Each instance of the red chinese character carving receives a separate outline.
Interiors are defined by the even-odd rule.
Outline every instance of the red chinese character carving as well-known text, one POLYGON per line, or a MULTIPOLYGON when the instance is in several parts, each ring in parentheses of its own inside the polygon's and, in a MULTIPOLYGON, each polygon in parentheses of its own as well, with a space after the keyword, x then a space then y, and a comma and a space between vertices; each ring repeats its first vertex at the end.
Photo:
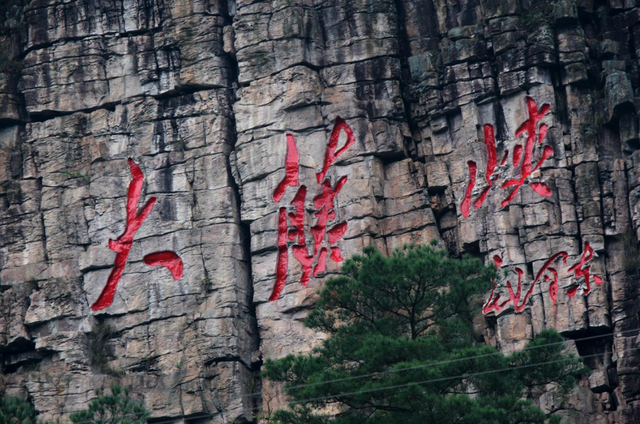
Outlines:
POLYGON ((299 157, 296 144, 293 135, 288 134, 286 135, 287 141, 287 153, 285 165, 285 177, 274 191, 273 198, 275 202, 279 202, 286 192, 287 186, 296 186, 298 183, 299 161, 299 157))
MULTIPOLYGON (((325 179, 327 173, 332 164, 356 141, 351 129, 342 118, 337 117, 328 143, 322 170, 317 173, 317 181, 320 185, 321 192, 312 199, 315 210, 316 224, 310 229, 313 236, 312 255, 307 247, 304 224, 307 187, 303 185, 299 187, 291 203, 292 212, 288 213, 285 207, 279 208, 278 233, 278 248, 275 285, 268 300, 273 301, 278 299, 286 283, 288 267, 288 241, 293 241, 292 254, 301 265, 303 272, 300 283, 307 286, 310 278, 326 271, 326 260, 328 255, 331 260, 338 262, 343 260, 340 249, 335 244, 346 234, 347 222, 334 223, 336 216, 334 200, 347 181, 347 176, 342 176, 333 187, 330 181, 325 179), (343 147, 337 150, 339 138, 342 129, 347 134, 347 140, 343 147), (327 229, 331 222, 333 228, 327 229)), ((295 138, 291 134, 287 134, 287 151, 285 165, 285 176, 273 193, 275 203, 281 200, 289 186, 293 187, 298 185, 299 159, 295 138)))
POLYGON ((345 152, 351 145, 355 143, 355 138, 351 129, 340 116, 336 117, 336 121, 330 137, 325 156, 324 164, 321 172, 317 173, 317 182, 321 184, 324 180, 329 168, 341 154, 345 152), (335 152, 338 142, 340 133, 343 129, 347 136, 347 140, 344 146, 335 152))
MULTIPOLYGON (((514 293, 510 280, 506 282, 509 297, 501 301, 499 293, 494 296, 497 285, 495 279, 493 282, 493 288, 487 301, 483 307, 483 313, 486 314, 492 311, 498 313, 502 310, 510 303, 514 304, 514 309, 516 313, 522 312, 526 307, 529 299, 532 294, 536 284, 540 281, 550 282, 549 289, 550 298, 557 303, 558 285, 558 271, 551 266, 558 258, 562 258, 562 262, 566 263, 568 256, 567 252, 559 252, 551 257, 542 267, 537 274, 535 279, 521 300, 522 288, 522 277, 524 273, 518 266, 514 269, 518 276, 518 280, 517 291, 514 293)), ((579 285, 574 285, 567 290, 567 295, 572 298, 580 288, 586 296, 590 290, 590 265, 587 264, 593 257, 593 250, 587 242, 583 253, 579 263, 568 269, 566 273, 573 273, 577 278, 584 277, 586 286, 584 289, 579 285)), ((502 260, 499 256, 495 256, 494 261, 498 269, 502 266, 502 260)), ((596 284, 600 284, 604 281, 599 277, 594 275, 594 280, 596 284)))
POLYGON ((315 197, 313 200, 314 207, 319 211, 314 214, 317 218, 317 222, 315 226, 311 228, 311 231, 314 236, 314 250, 317 251, 324 238, 326 231, 328 220, 335 221, 334 199, 347 181, 347 177, 343 175, 332 189, 331 184, 328 180, 322 183, 322 193, 315 197))
POLYGON ((468 165, 470 176, 470 180, 465 193, 464 199, 461 205, 461 210, 465 218, 467 218, 469 214, 473 190, 475 185, 477 165, 474 161, 468 161, 468 165))
MULTIPOLYGON (((591 265, 587 264, 593 259, 594 253, 588 242, 587 242, 579 263, 571 267, 568 271, 569 273, 573 272, 575 277, 578 278, 584 277, 585 285, 574 285, 570 287, 567 293, 569 297, 573 297, 580 290, 586 295, 588 295, 590 291, 590 279, 591 273, 590 274, 591 265)), ((597 285, 602 284, 602 279, 594 274, 594 280, 597 285)))
POLYGON ((292 229, 289 233, 289 239, 296 242, 292 249, 292 252, 294 256, 302 266, 303 270, 303 275, 301 279, 301 284, 308 285, 311 276, 312 268, 313 256, 308 254, 304 226, 304 214, 305 210, 304 205, 306 198, 307 190, 305 186, 301 186, 295 196, 291 204, 294 208, 294 212, 289 214, 292 229))
MULTIPOLYGON (((144 177, 143 173, 135 162, 129 157, 128 161, 132 178, 128 188, 126 210, 127 217, 124 233, 116 240, 109 240, 109 248, 117 253, 114 266, 102 291, 97 300, 93 304, 91 308, 95 311, 103 309, 111 305, 113 301, 118 283, 124 270, 131 249, 134 236, 150 213, 157 199, 156 197, 151 197, 138 215, 137 206, 141 193, 144 177)), ((143 259, 144 263, 151 266, 161 265, 167 268, 172 273, 174 280, 182 278, 183 262, 175 252, 165 251, 146 255, 143 259)))
MULTIPOLYGON (((477 209, 483 204, 492 186, 492 177, 497 164, 497 155, 494 128, 492 125, 484 125, 484 138, 488 153, 487 169, 485 175, 488 186, 483 191, 474 204, 474 208, 477 209)), ((505 161, 507 156, 504 157, 503 162, 505 161)))
POLYGON ((271 296, 269 300, 271 301, 276 300, 286 284, 286 279, 288 268, 288 259, 287 232, 288 228, 287 221, 287 211, 285 207, 281 207, 279 210, 278 233, 278 242, 277 240, 278 251, 276 273, 276 282, 271 296))
MULTIPOLYGON (((549 127, 545 124, 538 124, 551 107, 545 103, 539 111, 536 102, 530 97, 526 97, 526 101, 529 114, 529 119, 522 124, 515 133, 516 137, 527 134, 524 146, 517 144, 513 150, 512 163, 514 168, 520 167, 520 176, 506 180, 499 187, 503 189, 514 187, 508 196, 500 203, 503 208, 511 202, 530 176, 536 172, 549 157, 553 156, 553 148, 548 145, 543 147, 541 157, 535 165, 533 164, 534 150, 537 138, 538 144, 542 144, 549 127)), ((488 153, 487 168, 485 175, 487 185, 473 203, 474 209, 479 209, 483 204, 495 181, 504 176, 502 168, 507 162, 509 152, 507 149, 500 163, 500 167, 496 172, 497 158, 497 151, 495 139, 495 133, 493 125, 487 124, 484 127, 484 142, 488 153)), ((461 211, 465 219, 469 216, 473 193, 476 183, 477 166, 475 161, 468 161, 469 172, 470 176, 461 206, 461 211)), ((550 196, 551 192, 547 184, 543 182, 535 181, 530 184, 532 189, 542 196, 550 196)))

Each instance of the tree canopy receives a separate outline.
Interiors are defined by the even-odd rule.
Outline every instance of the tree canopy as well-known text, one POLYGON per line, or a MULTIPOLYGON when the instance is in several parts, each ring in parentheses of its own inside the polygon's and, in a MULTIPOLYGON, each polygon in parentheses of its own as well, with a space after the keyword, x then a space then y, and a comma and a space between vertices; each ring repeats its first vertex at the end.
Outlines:
POLYGON ((268 418, 273 422, 283 423, 382 424, 466 423, 473 424, 540 423, 549 418, 526 398, 533 392, 550 384, 560 392, 570 389, 584 369, 579 359, 563 354, 563 338, 551 329, 537 335, 524 350, 507 356, 484 344, 473 328, 474 309, 472 299, 490 288, 497 269, 484 266, 480 260, 469 256, 457 259, 432 246, 407 246, 386 257, 372 247, 344 262, 341 276, 328 280, 314 309, 304 322, 308 327, 328 333, 328 338, 310 353, 266 361, 262 377, 283 383, 291 402, 289 409, 277 411, 268 418))
POLYGON ((144 407, 142 403, 135 400, 130 397, 128 388, 123 388, 114 384, 111 388, 111 393, 107 394, 101 391, 97 391, 97 398, 92 399, 89 403, 87 409, 71 414, 70 418, 73 423, 80 424, 146 424, 148 418, 150 414, 144 407))
POLYGON ((0 424, 36 424, 36 415, 35 410, 31 403, 18 397, 4 396, 0 401, 0 424))

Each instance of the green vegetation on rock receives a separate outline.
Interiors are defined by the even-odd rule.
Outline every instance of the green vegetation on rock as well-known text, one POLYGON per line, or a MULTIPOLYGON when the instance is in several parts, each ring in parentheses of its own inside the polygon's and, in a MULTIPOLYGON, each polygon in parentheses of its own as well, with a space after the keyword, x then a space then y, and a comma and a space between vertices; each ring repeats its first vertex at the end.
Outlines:
POLYGON ((150 414, 144 407, 142 403, 131 398, 127 388, 121 388, 118 384, 111 387, 110 394, 106 394, 101 391, 96 392, 98 396, 90 401, 87 409, 71 414, 70 418, 73 423, 82 424, 145 424, 150 414))
POLYGON ((4 396, 0 401, 0 424, 36 424, 36 413, 32 404, 18 397, 14 397, 4 396))
POLYGON ((418 246, 396 250, 390 258, 368 247, 362 256, 357 255, 346 261, 342 269, 343 276, 328 280, 316 306, 305 322, 309 328, 328 333, 329 337, 310 353, 266 362, 263 377, 273 381, 282 382, 291 401, 289 409, 274 412, 267 418, 271 422, 284 423, 385 424, 452 423, 463 424, 542 423, 551 418, 527 399, 552 387, 559 395, 569 390, 585 369, 577 358, 563 354, 563 338, 553 330, 546 330, 537 335, 524 350, 506 356, 482 342, 473 329, 474 316, 481 307, 472 300, 490 288, 496 270, 469 256, 459 259, 450 258, 446 252, 429 246, 418 246))

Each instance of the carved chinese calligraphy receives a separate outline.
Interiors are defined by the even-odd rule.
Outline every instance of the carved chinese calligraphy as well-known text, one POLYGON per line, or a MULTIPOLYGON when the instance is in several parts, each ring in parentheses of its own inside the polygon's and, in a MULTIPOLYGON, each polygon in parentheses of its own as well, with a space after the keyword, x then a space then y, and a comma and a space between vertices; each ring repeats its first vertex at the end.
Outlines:
MULTIPOLYGON (((590 292, 590 270, 591 266, 587 264, 593 259, 594 253, 593 249, 590 247, 589 243, 586 243, 585 248, 580 261, 568 270, 569 273, 573 272, 576 278, 584 277, 584 285, 575 285, 570 288, 567 293, 569 297, 573 297, 579 290, 586 295, 590 292)), ((595 275, 594 276, 594 282, 599 285, 603 282, 601 278, 595 275)))
MULTIPOLYGON (((109 240, 109 248, 117 253, 114 266, 102 291, 98 298, 92 305, 92 310, 97 311, 112 305, 118 283, 124 270, 131 249, 134 236, 150 213, 157 199, 153 197, 149 199, 138 215, 137 206, 141 193, 144 177, 142 171, 130 157, 128 161, 132 178, 127 192, 126 219, 125 231, 117 240, 109 240)), ((174 280, 182 278, 183 266, 182 261, 176 253, 168 251, 147 254, 143 259, 144 263, 151 266, 161 265, 167 268, 172 273, 174 280)))
MULTIPOLYGON (((522 289, 522 279, 525 271, 518 267, 513 268, 518 278, 517 289, 515 294, 510 280, 506 282, 509 297, 503 300, 499 294, 495 294, 497 283, 493 281, 494 286, 488 299, 483 308, 483 313, 486 314, 492 311, 499 313, 509 304, 513 304, 515 312, 521 312, 526 308, 528 301, 532 294, 536 284, 543 281, 549 282, 549 293, 552 300, 557 303, 559 272, 552 266, 560 257, 565 265, 568 257, 567 252, 559 252, 546 261, 542 267, 538 272, 528 291, 523 296, 522 289)), ((567 274, 573 274, 576 279, 584 278, 583 282, 572 285, 567 291, 568 297, 573 297, 578 291, 588 296, 591 286, 590 287, 591 267, 590 262, 594 256, 593 249, 587 241, 580 261, 567 270, 567 274)), ((501 268, 502 264, 502 259, 498 256, 494 256, 494 260, 496 267, 501 268)), ((596 284, 602 284, 603 280, 594 274, 593 279, 596 284)))
MULTIPOLYGON (((548 126, 540 122, 550 109, 550 105, 544 104, 539 110, 535 101, 528 96, 526 100, 529 117, 516 131, 515 136, 527 135, 524 145, 519 144, 515 146, 512 157, 512 164, 515 169, 519 169, 519 176, 508 177, 503 169, 507 164, 509 153, 506 149, 499 166, 497 160, 497 150, 495 138, 495 128, 489 124, 484 125, 484 142, 488 153, 487 168, 485 172, 486 186, 473 202, 473 197, 477 179, 477 163, 471 160, 467 162, 469 173, 469 179, 461 205, 461 211, 465 219, 469 216, 471 205, 477 210, 481 207, 498 179, 504 179, 503 183, 498 186, 502 189, 508 189, 513 187, 507 197, 501 201, 501 206, 505 207, 514 199, 520 189, 554 152, 552 147, 548 145, 542 146, 542 152, 538 160, 534 165, 534 151, 537 145, 542 145, 548 130, 548 126)), ((547 184, 541 181, 531 181, 529 186, 541 196, 550 196, 551 192, 547 184)))
MULTIPOLYGON (((316 222, 311 229, 313 240, 311 255, 307 246, 304 225, 306 196, 308 191, 306 185, 301 185, 290 204, 292 211, 288 213, 286 207, 279 208, 278 223, 276 281, 269 300, 273 301, 278 299, 286 283, 288 268, 288 242, 293 240, 292 253, 302 267, 301 284, 308 285, 310 278, 325 271, 327 256, 332 260, 338 262, 343 260, 341 250, 335 245, 343 236, 347 229, 347 222, 336 223, 335 199, 347 181, 347 177, 342 175, 333 186, 329 179, 325 179, 328 171, 337 158, 345 152, 355 141, 354 133, 342 118, 337 117, 327 147, 323 166, 316 176, 321 191, 313 200, 316 222), (341 131, 345 132, 347 140, 341 148, 337 149, 341 131)), ((285 176, 273 192, 273 200, 277 203, 282 199, 288 187, 296 187, 299 183, 299 156, 294 136, 287 133, 287 151, 285 165, 285 176)))

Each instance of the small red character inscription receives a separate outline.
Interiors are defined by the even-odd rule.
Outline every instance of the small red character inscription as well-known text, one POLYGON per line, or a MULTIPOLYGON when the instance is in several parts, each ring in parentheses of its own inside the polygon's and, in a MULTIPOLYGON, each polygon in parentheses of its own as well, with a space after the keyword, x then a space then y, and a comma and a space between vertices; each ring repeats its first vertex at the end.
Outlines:
MULTIPOLYGON (((533 164, 534 150, 537 144, 542 144, 548 131, 548 126, 540 122, 550 109, 549 104, 544 104, 539 110, 536 103, 530 96, 526 100, 529 117, 516 131, 515 136, 527 135, 524 147, 518 143, 513 150, 512 163, 514 168, 520 167, 520 176, 504 179, 499 188, 504 189, 513 188, 506 198, 501 201, 501 206, 505 207, 514 199, 520 189, 525 183, 542 165, 554 152, 552 147, 548 145, 543 146, 541 156, 537 163, 533 164)), ((484 128, 484 142, 488 153, 487 168, 485 172, 486 186, 473 203, 474 209, 478 209, 482 206, 494 184, 497 180, 503 178, 503 168, 507 162, 509 151, 506 150, 498 168, 494 125, 486 124, 484 128)), ((476 183, 477 163, 471 160, 467 162, 469 171, 469 179, 461 205, 461 211, 465 219, 469 216, 472 197, 476 183)), ((551 195, 551 191, 546 183, 539 181, 532 181, 529 186, 541 196, 547 197, 551 195)))
MULTIPOLYGON (((311 229, 313 240, 313 250, 311 255, 307 246, 304 226, 305 206, 307 187, 303 185, 299 187, 290 205, 293 211, 288 213, 286 206, 279 209, 277 246, 278 250, 275 285, 269 300, 274 301, 278 299, 286 283, 288 268, 288 241, 296 243, 291 248, 293 255, 302 267, 303 273, 300 283, 307 286, 310 279, 325 271, 327 255, 331 252, 330 259, 339 262, 343 260, 340 249, 335 245, 343 236, 347 229, 347 222, 335 223, 336 217, 334 200, 347 181, 347 177, 342 175, 333 186, 325 177, 330 167, 355 141, 354 133, 342 118, 337 117, 328 143, 323 166, 316 176, 321 192, 312 199, 315 210, 316 223, 311 229), (340 134, 343 129, 348 138, 343 147, 336 151, 340 134), (327 229, 331 222, 333 228, 327 229)), ((299 156, 294 136, 287 133, 287 151, 285 165, 285 176, 273 193, 273 202, 279 202, 289 186, 294 187, 299 184, 299 156)))
MULTIPOLYGON (((153 196, 149 199, 138 215, 137 206, 140 198, 144 177, 142 171, 130 157, 128 161, 133 180, 129 184, 126 209, 127 214, 125 232, 116 240, 109 240, 109 248, 117 253, 114 266, 109 276, 106 284, 98 298, 91 307, 95 312, 111 305, 113 301, 118 283, 124 270, 131 249, 134 236, 150 213, 157 199, 153 196)), ((168 250, 147 255, 143 259, 144 263, 151 266, 160 265, 166 267, 172 273, 174 280, 182 278, 183 266, 182 259, 175 253, 168 250)))
MULTIPOLYGON (((537 274, 535 279, 522 299, 522 278, 524 271, 518 267, 514 269, 518 276, 518 280, 517 291, 514 293, 510 280, 506 282, 509 298, 505 299, 501 301, 499 294, 493 295, 497 287, 497 282, 493 281, 494 286, 488 299, 483 308, 483 313, 486 314, 492 311, 498 313, 502 310, 511 302, 514 306, 514 310, 518 313, 523 311, 526 307, 529 299, 533 292, 535 286, 538 282, 543 280, 550 283, 549 288, 549 293, 552 300, 557 303, 558 287, 558 279, 559 275, 557 270, 551 266, 558 258, 562 258, 562 262, 566 263, 568 256, 567 252, 559 252, 550 258, 542 267, 537 274)), ((578 291, 582 292, 585 296, 589 294, 590 290, 591 265, 588 263, 594 258, 594 253, 593 248, 586 241, 584 251, 579 262, 567 270, 568 275, 572 273, 578 279, 584 276, 584 284, 574 284, 567 291, 568 297, 573 297, 578 291)), ((493 258, 497 268, 502 267, 502 260, 498 255, 493 258)), ((599 277, 595 275, 593 276, 595 284, 602 284, 603 280, 599 277)))

